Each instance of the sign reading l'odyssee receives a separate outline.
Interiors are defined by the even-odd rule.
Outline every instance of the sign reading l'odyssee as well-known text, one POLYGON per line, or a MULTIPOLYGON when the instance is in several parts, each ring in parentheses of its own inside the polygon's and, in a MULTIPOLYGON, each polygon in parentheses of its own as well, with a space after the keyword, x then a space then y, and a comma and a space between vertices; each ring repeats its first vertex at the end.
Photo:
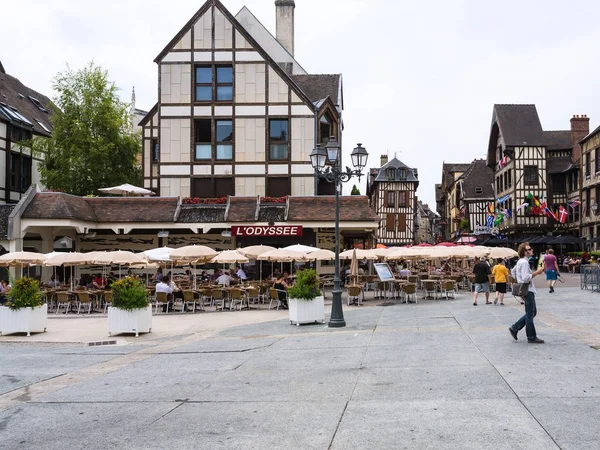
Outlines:
POLYGON ((271 226, 232 226, 231 231, 232 236, 303 236, 303 230, 302 226, 289 226, 285 225, 271 226))

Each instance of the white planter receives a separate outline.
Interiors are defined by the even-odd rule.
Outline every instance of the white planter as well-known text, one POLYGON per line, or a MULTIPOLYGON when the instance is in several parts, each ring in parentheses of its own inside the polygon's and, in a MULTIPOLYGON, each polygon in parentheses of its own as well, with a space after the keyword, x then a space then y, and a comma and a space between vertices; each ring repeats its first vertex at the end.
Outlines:
POLYGON ((35 308, 28 307, 17 310, 13 310, 4 306, 0 307, 0 335, 23 332, 30 336, 31 332, 46 332, 47 324, 47 304, 43 304, 42 306, 35 308))
POLYGON ((109 337, 114 333, 134 333, 137 338, 141 332, 151 332, 152 328, 152 305, 146 306, 148 307, 129 311, 114 307, 108 307, 108 323, 109 337))
POLYGON ((289 315, 290 323, 298 325, 302 324, 319 322, 323 323, 325 314, 324 311, 324 296, 319 296, 312 300, 295 299, 291 298, 288 299, 289 315))

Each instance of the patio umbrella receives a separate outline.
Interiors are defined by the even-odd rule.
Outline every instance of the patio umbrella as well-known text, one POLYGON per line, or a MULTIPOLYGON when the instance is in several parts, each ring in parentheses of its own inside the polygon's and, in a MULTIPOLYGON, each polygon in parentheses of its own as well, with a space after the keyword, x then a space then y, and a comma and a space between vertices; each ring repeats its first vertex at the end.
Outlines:
POLYGON ((260 254, 256 259, 261 260, 279 262, 306 261, 306 255, 303 253, 283 248, 270 251, 260 254))
POLYGON ((110 194, 120 195, 124 196, 133 195, 155 195, 152 191, 144 188, 135 186, 127 183, 121 185, 107 188, 101 188, 97 190, 110 194))
POLYGON ((237 250, 225 250, 220 253, 216 256, 211 259, 210 262, 215 263, 227 264, 240 263, 247 263, 250 261, 247 257, 237 250))
POLYGON ((504 247, 488 247, 490 250, 489 257, 494 259, 499 258, 510 258, 517 257, 518 253, 514 250, 510 248, 504 247))
POLYGON ((178 248, 177 248, 170 253, 171 260, 186 262, 206 262, 218 255, 218 252, 211 248, 206 246, 200 245, 190 245, 178 248))
POLYGON ((436 243, 436 247, 456 247, 457 245, 456 243, 450 242, 442 242, 437 244, 436 243))
POLYGON ((294 244, 296 245, 292 245, 285 247, 284 248, 284 249, 296 251, 302 253, 310 253, 321 249, 318 249, 320 248, 299 244, 294 244))
POLYGON ((170 262, 172 261, 170 257, 171 252, 176 249, 169 247, 164 247, 156 248, 144 251, 139 254, 140 255, 149 261, 154 262, 170 262))
POLYGON ((467 243, 471 243, 475 241, 476 241, 477 238, 474 236, 461 236, 460 238, 456 240, 456 243, 464 244, 467 243))
POLYGON ((474 257, 472 258, 486 257, 490 254, 490 247, 478 246, 472 246, 474 247, 466 246, 459 246, 454 248, 455 252, 454 256, 457 257, 474 257))
POLYGON ((429 256, 431 247, 418 247, 405 247, 395 250, 387 255, 384 259, 388 261, 393 260, 398 260, 414 258, 425 258, 429 256))
POLYGON ((356 252, 356 256, 358 260, 368 259, 373 260, 380 258, 370 250, 358 249, 351 249, 340 253, 340 259, 352 259, 355 251, 356 252))
POLYGON ((319 249, 319 250, 306 254, 305 257, 306 259, 311 261, 316 260, 324 261, 325 260, 334 260, 335 258, 335 254, 333 251, 325 249, 319 249))
POLYGON ((121 266, 129 266, 137 264, 145 264, 146 260, 140 256, 128 251, 117 251, 107 252, 103 254, 94 255, 93 264, 106 265, 119 265, 119 278, 121 278, 121 266))
POLYGON ((4 255, 0 256, 0 265, 9 266, 21 266, 36 265, 41 264, 47 260, 47 257, 43 254, 34 252, 18 251, 16 252, 10 252, 4 255))
POLYGON ((247 257, 251 259, 256 259, 259 254, 269 251, 276 250, 276 248, 274 247, 263 245, 255 245, 253 246, 249 246, 237 249, 239 252, 243 254, 247 257))
POLYGON ((84 265, 91 262, 86 254, 74 252, 70 252, 66 253, 57 252, 54 256, 48 257, 44 264, 44 265, 49 266, 59 266, 63 265, 68 266, 84 265))
POLYGON ((356 249, 354 249, 351 261, 350 270, 350 274, 352 282, 356 282, 358 279, 358 261, 356 253, 356 249))

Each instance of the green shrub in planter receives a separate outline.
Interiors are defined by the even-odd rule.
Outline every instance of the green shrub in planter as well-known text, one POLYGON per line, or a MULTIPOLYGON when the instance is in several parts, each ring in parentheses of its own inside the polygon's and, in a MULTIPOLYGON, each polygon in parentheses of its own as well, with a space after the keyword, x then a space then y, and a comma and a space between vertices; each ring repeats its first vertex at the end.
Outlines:
POLYGON ((141 282, 141 281, 133 277, 125 277, 111 284, 112 295, 111 306, 121 309, 129 311, 146 308, 149 304, 148 299, 148 295, 145 287, 141 282))
POLYGON ((35 308, 43 305, 42 294, 38 280, 28 277, 22 277, 12 283, 12 287, 8 295, 8 300, 6 306, 13 310, 17 310, 28 307, 35 308))
POLYGON ((288 289, 288 297, 294 299, 312 300, 321 295, 319 287, 319 280, 316 271, 312 269, 304 269, 306 270, 301 270, 296 273, 296 283, 288 289))

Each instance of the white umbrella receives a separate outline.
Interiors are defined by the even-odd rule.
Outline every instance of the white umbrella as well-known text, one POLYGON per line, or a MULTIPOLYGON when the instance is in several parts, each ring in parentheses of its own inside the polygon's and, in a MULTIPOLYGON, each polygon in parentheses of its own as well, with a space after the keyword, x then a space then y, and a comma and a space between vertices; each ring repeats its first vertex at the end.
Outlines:
POLYGON ((514 250, 510 248, 504 247, 488 247, 490 250, 489 257, 494 259, 501 258, 510 258, 517 257, 518 253, 514 250))
POLYGON ((359 260, 367 259, 372 260, 378 259, 378 256, 369 250, 359 249, 350 249, 352 250, 347 250, 339 254, 340 259, 352 259, 355 251, 356 251, 356 258, 359 260))
POLYGON ((260 260, 283 262, 302 261, 306 261, 306 255, 303 253, 285 249, 286 248, 282 248, 270 251, 260 254, 257 259, 260 260))
POLYGON ((178 248, 177 248, 170 253, 171 259, 176 261, 189 262, 199 261, 206 262, 213 258, 213 257, 217 256, 218 252, 211 248, 206 246, 200 245, 190 245, 178 248))
POLYGON ((320 249, 313 252, 306 254, 305 257, 308 260, 321 260, 319 261, 328 260, 334 260, 335 258, 335 254, 333 251, 325 249, 320 249))
POLYGON ((292 245, 284 247, 283 248, 287 250, 290 250, 302 253, 310 253, 321 249, 315 247, 299 244, 294 244, 296 245, 292 245))
POLYGON ((0 265, 9 266, 14 265, 18 265, 22 266, 27 265, 36 265, 41 264, 47 260, 46 256, 43 254, 34 252, 19 251, 15 252, 11 252, 4 255, 0 256, 0 265))
POLYGON ((210 262, 215 263, 227 264, 236 263, 246 263, 250 261, 247 257, 237 250, 225 250, 210 260, 210 262))
POLYGON ((146 264, 145 259, 137 255, 132 252, 119 250, 117 251, 106 252, 105 254, 95 255, 92 264, 109 265, 113 264, 118 265, 146 264))
POLYGON ((413 258, 425 258, 429 257, 429 253, 427 250, 432 247, 402 247, 386 255, 384 260, 399 260, 413 258))
POLYGON ((463 256, 464 257, 474 257, 472 258, 487 257, 491 251, 488 247, 482 246, 472 246, 474 247, 466 246, 458 246, 452 248, 456 251, 454 251, 454 256, 457 257, 463 256))
POLYGON ((68 266, 84 265, 91 262, 87 254, 80 253, 74 252, 57 252, 56 254, 48 258, 44 263, 44 265, 49 266, 59 266, 63 265, 68 266))
POLYGON ((107 188, 101 188, 97 190, 111 194, 127 196, 128 195, 155 195, 152 191, 144 188, 135 186, 127 183, 121 185, 107 188))
POLYGON ((276 248, 274 247, 263 245, 255 245, 253 246, 248 246, 243 248, 239 248, 238 251, 243 254, 247 257, 251 259, 256 259, 257 256, 268 251, 276 250, 276 248))
POLYGON ((171 252, 175 250, 174 248, 166 247, 162 247, 160 248, 156 248, 144 251, 138 254, 143 257, 149 261, 156 262, 170 262, 172 261, 170 257, 171 252))

